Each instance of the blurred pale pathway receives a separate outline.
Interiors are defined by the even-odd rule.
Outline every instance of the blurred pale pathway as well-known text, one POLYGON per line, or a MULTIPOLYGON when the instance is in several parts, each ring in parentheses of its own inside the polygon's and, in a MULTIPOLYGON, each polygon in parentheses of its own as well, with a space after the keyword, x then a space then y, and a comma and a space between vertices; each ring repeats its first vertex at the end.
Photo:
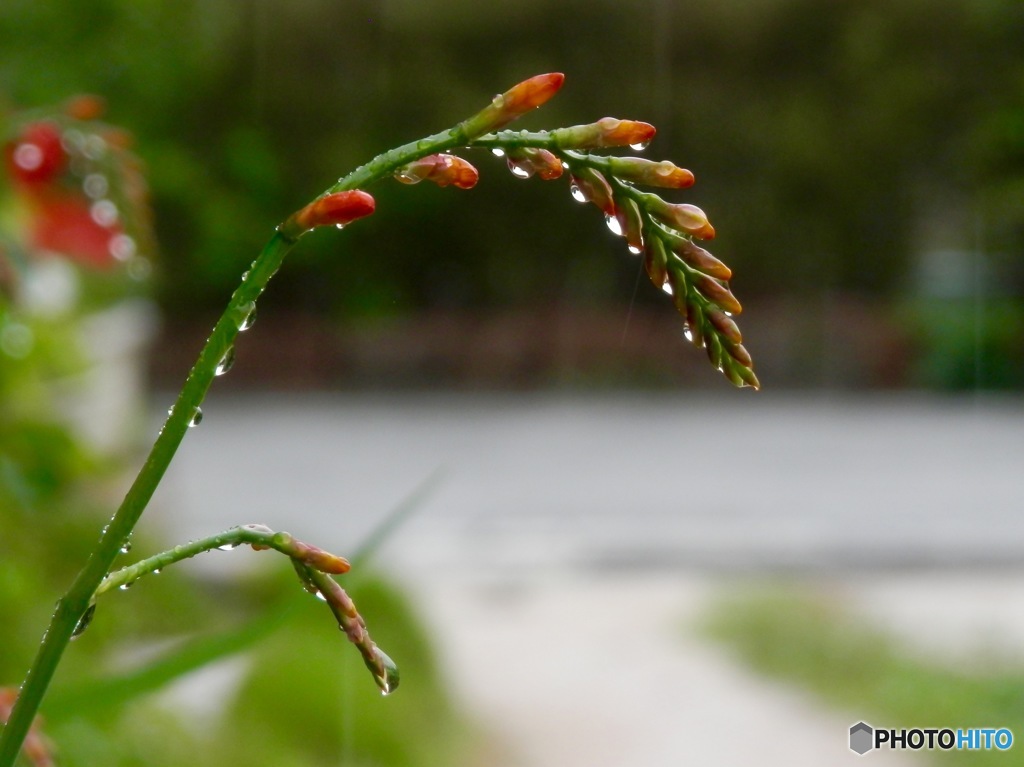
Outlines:
MULTIPOLYGON (((835 764, 857 758, 846 748, 846 729, 864 715, 823 710, 811 697, 750 675, 687 627, 723 576, 783 571, 848 580, 854 603, 860 594, 889 595, 889 616, 922 592, 887 588, 899 569, 922 567, 956 575, 966 566, 1009 565, 1024 560, 1021 457, 1024 452, 1024 404, 1021 400, 777 398, 731 391, 712 399, 653 395, 571 398, 546 396, 270 397, 210 398, 203 424, 189 435, 148 520, 181 539, 244 522, 263 522, 342 553, 349 551, 397 504, 438 467, 446 471, 443 481, 378 555, 378 564, 407 583, 436 636, 462 704, 504 743, 520 765, 835 764)), ((236 567, 252 558, 206 557, 200 567, 236 567)))

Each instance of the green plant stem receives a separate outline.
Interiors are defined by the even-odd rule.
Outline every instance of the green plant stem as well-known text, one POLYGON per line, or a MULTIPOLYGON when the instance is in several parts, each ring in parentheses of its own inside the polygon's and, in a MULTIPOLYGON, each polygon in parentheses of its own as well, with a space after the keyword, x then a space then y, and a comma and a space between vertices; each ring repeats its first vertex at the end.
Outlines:
MULTIPOLYGON (((13 767, 21 746, 77 625, 140 518, 163 476, 216 375, 218 365, 232 347, 240 330, 269 281, 297 240, 277 231, 253 263, 207 340, 136 479, 104 531, 89 558, 69 589, 60 599, 7 723, 0 732, 0 767, 13 767)), ((323 194, 360 188, 388 176, 414 160, 469 143, 462 124, 451 129, 385 152, 341 179, 323 194)))
POLYGON ((279 533, 260 525, 247 525, 232 528, 207 537, 176 546, 113 572, 106 576, 94 593, 95 598, 112 589, 129 586, 145 575, 153 573, 178 562, 215 549, 232 549, 243 544, 254 544, 262 548, 273 549, 290 556, 292 551, 289 545, 295 541, 286 533, 279 533))

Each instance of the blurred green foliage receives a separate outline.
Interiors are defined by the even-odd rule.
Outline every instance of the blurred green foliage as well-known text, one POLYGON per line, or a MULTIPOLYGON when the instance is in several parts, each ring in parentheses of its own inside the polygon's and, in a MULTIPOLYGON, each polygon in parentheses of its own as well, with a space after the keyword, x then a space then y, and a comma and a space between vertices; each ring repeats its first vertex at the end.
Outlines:
MULTIPOLYGON (((955 727, 1010 726, 1024 716, 1024 670, 1006 667, 1004 663, 969 671, 955 669, 921 657, 824 596, 793 587, 780 586, 733 593, 717 603, 707 617, 706 631, 728 647, 745 663, 767 675, 801 686, 837 709, 848 711, 872 721, 884 721, 894 728, 920 726, 955 727)), ((1024 764, 1019 749, 1002 752, 966 751, 932 752, 929 758, 939 764, 1024 764)))
MULTIPOLYGON (((276 222, 344 172, 385 148, 447 126, 479 106, 485 96, 537 71, 562 70, 569 76, 565 92, 528 123, 541 126, 584 121, 608 114, 652 120, 662 130, 648 154, 675 158, 699 174, 695 196, 722 233, 715 249, 735 267, 743 296, 836 290, 891 295, 912 291, 911 266, 923 248, 976 244, 973 232, 980 221, 987 249, 1020 253, 1024 244, 1024 8, 1015 0, 731 0, 608 2, 521 0, 489 3, 349 0, 191 0, 112 0, 57 5, 13 0, 0 7, 0 90, 13 104, 34 105, 58 101, 77 91, 99 92, 110 100, 112 119, 133 129, 150 167, 164 257, 164 302, 172 313, 217 308, 276 222)), ((325 233, 302 245, 303 256, 281 275, 267 299, 340 318, 392 314, 429 306, 472 306, 532 302, 629 300, 634 267, 588 211, 570 204, 564 186, 517 182, 488 158, 479 157, 485 179, 468 197, 453 190, 378 188, 379 213, 342 239, 325 233)), ((1002 276, 1020 297, 1024 276, 1018 268, 1002 276)))

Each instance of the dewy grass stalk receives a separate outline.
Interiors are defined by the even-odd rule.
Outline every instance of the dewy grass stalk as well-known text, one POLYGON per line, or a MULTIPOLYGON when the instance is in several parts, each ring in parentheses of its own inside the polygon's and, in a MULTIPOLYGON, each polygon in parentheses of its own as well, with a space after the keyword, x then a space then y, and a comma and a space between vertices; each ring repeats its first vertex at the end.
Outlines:
POLYGON ((685 321, 685 336, 696 346, 705 348, 714 366, 736 385, 759 387, 733 315, 741 308, 727 285, 731 274, 727 267, 693 241, 712 239, 714 230, 699 207, 684 203, 671 203, 636 186, 681 190, 693 184, 692 173, 669 162, 595 154, 590 150, 613 148, 643 149, 656 133, 653 125, 607 117, 590 124, 539 132, 501 130, 509 123, 549 100, 562 86, 564 75, 553 73, 533 77, 496 96, 483 110, 451 129, 387 151, 345 177, 283 222, 244 276, 206 342, 139 473, 77 578, 59 602, 0 738, 0 767, 13 765, 69 640, 88 623, 96 596, 111 586, 126 584, 141 574, 199 552, 207 544, 245 543, 276 548, 290 556, 305 587, 322 595, 349 638, 357 645, 380 688, 387 693, 397 685, 397 668, 372 642, 350 598, 326 572, 341 572, 307 557, 292 539, 250 525, 179 548, 108 575, 190 426, 201 418, 201 404, 215 377, 229 368, 236 336, 252 324, 257 301, 289 250, 306 231, 321 225, 344 226, 374 211, 375 199, 362 188, 389 176, 407 184, 428 180, 443 186, 473 187, 479 174, 468 161, 448 152, 453 149, 481 147, 503 157, 516 177, 553 180, 569 173, 573 198, 600 208, 612 233, 625 237, 630 251, 641 256, 652 283, 669 294, 685 321))

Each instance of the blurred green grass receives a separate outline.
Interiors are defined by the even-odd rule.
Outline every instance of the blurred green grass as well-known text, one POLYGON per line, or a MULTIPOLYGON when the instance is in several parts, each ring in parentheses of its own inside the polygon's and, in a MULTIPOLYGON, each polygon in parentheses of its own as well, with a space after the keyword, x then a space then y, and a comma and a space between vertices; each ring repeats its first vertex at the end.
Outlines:
MULTIPOLYGON (((724 595, 709 611, 702 626, 707 636, 727 648, 739 661, 765 675, 806 690, 836 710, 887 728, 940 727, 1009 727, 1018 738, 1021 734, 1019 723, 1024 720, 1024 668, 1007 668, 1003 663, 987 673, 981 663, 968 671, 928 660, 821 593, 801 586, 781 586, 745 589, 724 595)), ((1024 751, 1016 747, 1006 751, 981 751, 921 752, 936 763, 1024 765, 1024 751)))

